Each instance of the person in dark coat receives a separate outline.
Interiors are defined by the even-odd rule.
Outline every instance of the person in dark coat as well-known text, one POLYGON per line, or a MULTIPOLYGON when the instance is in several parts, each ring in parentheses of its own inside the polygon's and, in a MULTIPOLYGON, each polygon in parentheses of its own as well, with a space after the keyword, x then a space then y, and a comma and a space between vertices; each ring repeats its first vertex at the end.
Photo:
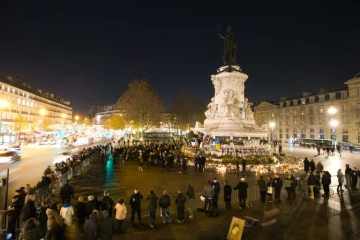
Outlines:
POLYGON ((330 191, 329 187, 331 183, 331 177, 329 172, 327 171, 323 171, 323 174, 321 182, 323 185, 324 193, 323 195, 324 197, 329 196, 329 191, 330 191))
POLYGON ((163 192, 163 196, 161 196, 159 201, 159 205, 161 209, 161 213, 164 225, 166 222, 167 219, 170 224, 172 222, 169 210, 169 208, 171 204, 171 198, 168 196, 167 191, 164 190, 163 192))
POLYGON ((354 167, 350 174, 351 176, 351 189, 354 190, 359 190, 357 189, 357 185, 359 174, 358 169, 355 167, 354 167))
POLYGON ((35 206, 35 195, 30 195, 28 200, 23 207, 21 211, 21 219, 22 227, 28 219, 32 218, 36 218, 36 212, 37 210, 35 206))
POLYGON ((93 195, 89 195, 91 196, 88 196, 88 201, 85 206, 86 206, 87 217, 89 217, 91 213, 95 210, 98 210, 99 212, 98 204, 96 199, 93 195))
POLYGON ((188 183, 188 187, 187 190, 185 194, 187 197, 187 204, 189 212, 189 218, 193 219, 194 218, 194 214, 193 203, 195 200, 195 192, 193 187, 189 184, 188 183))
POLYGON ((223 188, 224 192, 224 201, 226 205, 226 209, 230 210, 231 208, 232 191, 232 187, 229 185, 227 180, 225 180, 225 184, 223 188))
POLYGON ((111 216, 112 218, 113 207, 114 209, 115 204, 111 197, 110 198, 109 193, 108 191, 104 191, 104 196, 101 203, 101 209, 102 211, 107 210, 110 218, 111 216))
POLYGON ((44 200, 41 204, 40 212, 39 216, 40 228, 40 237, 42 238, 46 236, 47 224, 48 217, 47 216, 46 211, 50 206, 51 202, 51 198, 49 197, 45 199, 44 200))
POLYGON ((134 219, 135 217, 135 213, 137 213, 139 222, 142 226, 143 224, 141 220, 141 200, 143 199, 143 195, 142 195, 137 188, 136 190, 135 188, 134 193, 130 198, 130 204, 132 211, 131 222, 131 226, 133 226, 134 219))
POLYGON ((349 165, 350 164, 346 164, 345 173, 346 187, 350 187, 351 183, 351 174, 352 170, 349 165))
POLYGON ((12 234, 12 238, 10 239, 15 239, 16 229, 16 223, 19 217, 20 211, 20 205, 18 201, 18 195, 16 195, 12 198, 12 202, 11 206, 9 206, 6 212, 7 216, 8 216, 7 233, 8 234, 12 234))
POLYGON ((306 175, 309 171, 310 167, 310 162, 305 156, 304 162, 303 160, 304 166, 304 170, 306 173, 306 175))
POLYGON ((76 208, 76 212, 78 220, 78 224, 81 229, 82 229, 83 225, 84 225, 86 216, 88 216, 87 213, 86 207, 84 202, 84 198, 83 197, 79 197, 75 206, 76 208))
POLYGON ((310 162, 310 171, 312 172, 316 171, 314 170, 316 169, 314 160, 312 159, 310 162))
POLYGON ((246 208, 246 204, 247 194, 248 184, 245 180, 245 178, 241 178, 240 182, 239 182, 235 188, 232 189, 237 190, 238 190, 238 194, 239 200, 240 208, 244 209, 246 208))
POLYGON ((99 235, 102 240, 112 240, 113 238, 114 220, 114 218, 109 216, 109 211, 107 210, 102 211, 103 219, 100 225, 100 235, 99 235))
POLYGON ((67 198, 68 199, 74 198, 74 193, 73 188, 69 185, 69 181, 67 181, 61 189, 60 192, 60 196, 63 201, 63 204, 67 198))
POLYGON ((89 219, 86 220, 84 226, 83 225, 84 236, 84 240, 97 240, 99 234, 99 230, 97 222, 97 214, 94 212, 92 212, 89 219))
POLYGON ((274 179, 273 181, 273 185, 275 192, 275 199, 280 202, 281 202, 280 196, 281 194, 281 189, 283 185, 283 181, 280 179, 278 174, 276 174, 274 179))
POLYGON ((260 179, 258 180, 257 181, 260 193, 260 195, 261 199, 260 199, 263 204, 265 203, 266 199, 267 186, 265 180, 264 181, 263 176, 260 176, 260 179))
POLYGON ((188 159, 187 158, 183 158, 182 161, 182 174, 186 174, 187 168, 187 161, 188 159))
POLYGON ((186 199, 185 195, 183 194, 181 190, 178 190, 178 194, 175 201, 175 204, 177 204, 177 214, 178 220, 176 220, 180 223, 182 223, 184 220, 185 205, 186 199))
POLYGON ((156 195, 153 190, 151 190, 147 198, 149 201, 150 220, 150 226, 152 229, 155 225, 155 221, 157 205, 157 199, 158 199, 156 195))
POLYGON ((309 198, 314 199, 315 195, 314 197, 314 188, 316 185, 317 181, 316 176, 312 173, 314 172, 310 172, 308 179, 307 178, 307 183, 310 188, 310 194, 309 198))

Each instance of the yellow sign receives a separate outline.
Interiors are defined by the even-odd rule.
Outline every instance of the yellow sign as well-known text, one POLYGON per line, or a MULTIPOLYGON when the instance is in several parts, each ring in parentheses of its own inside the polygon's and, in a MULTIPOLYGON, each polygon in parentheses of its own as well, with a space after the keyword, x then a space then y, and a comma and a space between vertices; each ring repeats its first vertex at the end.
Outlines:
POLYGON ((229 231, 227 237, 228 240, 240 240, 242 236, 243 231, 245 224, 245 220, 235 217, 233 217, 230 226, 229 231))

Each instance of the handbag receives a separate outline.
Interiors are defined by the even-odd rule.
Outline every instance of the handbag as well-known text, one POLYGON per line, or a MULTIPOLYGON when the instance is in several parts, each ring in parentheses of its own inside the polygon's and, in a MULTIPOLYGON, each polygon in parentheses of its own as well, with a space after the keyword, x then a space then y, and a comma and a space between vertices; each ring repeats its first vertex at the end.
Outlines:
POLYGON ((273 187, 269 186, 267 190, 268 195, 269 194, 272 194, 273 192, 273 187))

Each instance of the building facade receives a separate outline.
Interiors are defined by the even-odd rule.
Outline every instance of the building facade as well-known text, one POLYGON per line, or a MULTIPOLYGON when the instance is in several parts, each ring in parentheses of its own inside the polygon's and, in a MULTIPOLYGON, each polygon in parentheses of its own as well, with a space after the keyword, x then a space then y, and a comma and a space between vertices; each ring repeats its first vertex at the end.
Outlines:
POLYGON ((33 126, 39 125, 40 127, 41 123, 47 123, 55 126, 57 124, 72 124, 72 108, 69 101, 66 101, 54 95, 41 90, 32 88, 29 84, 15 80, 8 76, 0 76, 0 84, 1 90, 0 95, 1 105, 0 103, 1 119, 0 117, 1 122, 0 129, 2 134, 6 133, 15 132, 13 127, 14 123, 20 116, 33 126))
POLYGON ((360 73, 358 75, 344 83, 348 86, 341 89, 331 90, 322 89, 317 93, 314 94, 305 92, 299 97, 293 98, 281 98, 280 101, 272 102, 268 102, 264 101, 254 107, 254 115, 257 125, 262 126, 267 125, 269 139, 287 141, 291 141, 300 138, 327 139, 335 139, 339 142, 345 144, 360 144, 360 73), (274 123, 272 128, 270 122, 274 123))

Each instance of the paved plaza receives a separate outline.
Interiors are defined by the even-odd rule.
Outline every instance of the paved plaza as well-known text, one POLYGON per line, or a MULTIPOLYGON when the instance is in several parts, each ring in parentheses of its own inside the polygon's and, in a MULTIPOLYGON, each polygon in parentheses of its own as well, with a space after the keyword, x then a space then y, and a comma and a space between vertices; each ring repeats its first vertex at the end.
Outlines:
MULTIPOLYGON (((197 211, 194 219, 188 218, 188 212, 185 213, 185 222, 180 224, 175 221, 173 223, 164 225, 161 218, 157 215, 155 228, 150 228, 148 212, 142 211, 144 226, 139 225, 135 219, 135 227, 130 227, 131 210, 129 204, 129 198, 135 187, 145 196, 153 189, 159 198, 166 189, 171 197, 175 197, 178 189, 185 191, 188 184, 194 186, 195 192, 200 193, 208 180, 217 177, 222 187, 225 179, 233 188, 240 180, 242 174, 234 173, 219 173, 214 171, 196 172, 190 167, 186 175, 182 175, 175 170, 169 172, 159 167, 145 167, 143 172, 138 172, 136 163, 131 163, 124 166, 109 160, 106 165, 95 163, 87 174, 79 177, 73 182, 75 191, 75 198, 92 194, 101 199, 104 190, 108 190, 114 200, 124 197, 128 210, 128 214, 124 224, 125 234, 114 236, 114 239, 225 239, 233 216, 239 217, 250 216, 259 219, 259 223, 250 228, 245 227, 242 239, 360 239, 359 227, 360 209, 360 196, 358 192, 350 192, 346 189, 342 198, 335 193, 328 198, 322 198, 315 200, 303 200, 298 194, 296 200, 286 200, 286 191, 282 191, 282 202, 261 204, 259 200, 252 201, 252 208, 240 210, 237 203, 232 203, 232 211, 227 211, 224 205, 220 205, 220 215, 216 218, 204 216, 203 212, 197 211)), ((259 175, 249 173, 246 177, 250 187, 255 185, 259 175)), ((143 210, 148 205, 147 200, 142 200, 143 210)), ((337 184, 333 177, 332 189, 337 184)), ((171 216, 176 220, 176 213, 171 216)), ((77 232, 79 240, 82 235, 77 232)))

